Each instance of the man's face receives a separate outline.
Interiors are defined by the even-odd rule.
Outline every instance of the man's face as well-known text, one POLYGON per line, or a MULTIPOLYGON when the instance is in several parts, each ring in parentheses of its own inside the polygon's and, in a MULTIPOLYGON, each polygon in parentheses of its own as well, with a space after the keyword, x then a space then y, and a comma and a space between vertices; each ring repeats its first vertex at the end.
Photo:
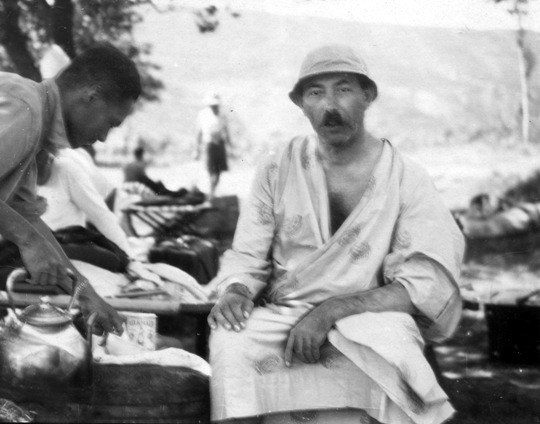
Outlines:
POLYGON ((97 141, 105 141, 111 128, 119 126, 131 111, 133 107, 134 100, 127 100, 119 103, 105 101, 100 95, 93 95, 82 99, 73 106, 64 111, 64 116, 68 139, 72 148, 76 148, 85 145, 90 145, 97 141))
POLYGON ((340 73, 335 73, 314 77, 304 84, 302 98, 302 110, 319 136, 321 141, 335 147, 349 145, 355 142, 362 133, 364 126, 364 114, 370 103, 371 95, 362 89, 357 78, 354 74, 340 73))

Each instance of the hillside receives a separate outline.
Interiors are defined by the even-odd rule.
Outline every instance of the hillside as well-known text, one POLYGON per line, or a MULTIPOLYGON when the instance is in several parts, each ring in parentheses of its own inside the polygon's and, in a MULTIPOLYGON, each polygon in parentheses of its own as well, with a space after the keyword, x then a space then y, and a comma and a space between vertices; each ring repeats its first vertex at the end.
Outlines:
MULTIPOLYGON (((368 127, 375 135, 392 139, 394 143, 415 146, 465 142, 479 140, 495 140, 509 136, 504 127, 514 125, 518 102, 517 53, 512 33, 507 31, 476 31, 367 24, 318 18, 301 18, 246 12, 236 19, 221 12, 221 25, 215 33, 200 34, 194 25, 192 15, 184 9, 160 14, 150 7, 143 10, 144 19, 135 32, 137 39, 153 45, 152 59, 162 67, 158 74, 166 84, 160 102, 146 105, 131 118, 117 139, 128 137, 130 144, 140 135, 155 145, 170 144, 171 153, 189 153, 194 135, 194 120, 201 103, 201 97, 209 90, 220 91, 228 110, 236 141, 250 157, 276 142, 283 142, 296 133, 309 129, 300 111, 288 100, 287 95, 295 79, 302 58, 309 49, 322 43, 343 42, 357 46, 363 53, 380 88, 380 96, 368 114, 368 127)), ((540 34, 534 34, 534 45, 540 48, 540 34)), ((114 150, 121 142, 109 142, 114 150)), ((538 76, 534 85, 540 87, 538 76)))

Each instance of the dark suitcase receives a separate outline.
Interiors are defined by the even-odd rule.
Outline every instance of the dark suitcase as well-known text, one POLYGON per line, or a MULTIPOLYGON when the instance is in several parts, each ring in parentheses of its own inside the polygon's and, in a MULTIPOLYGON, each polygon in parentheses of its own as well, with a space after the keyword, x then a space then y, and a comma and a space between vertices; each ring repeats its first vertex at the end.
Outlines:
POLYGON ((196 236, 188 235, 184 235, 178 238, 159 241, 155 246, 151 248, 148 254, 148 261, 151 263, 166 263, 174 266, 184 271, 194 277, 200 284, 205 285, 217 274, 219 263, 219 253, 215 243, 211 241, 196 236))

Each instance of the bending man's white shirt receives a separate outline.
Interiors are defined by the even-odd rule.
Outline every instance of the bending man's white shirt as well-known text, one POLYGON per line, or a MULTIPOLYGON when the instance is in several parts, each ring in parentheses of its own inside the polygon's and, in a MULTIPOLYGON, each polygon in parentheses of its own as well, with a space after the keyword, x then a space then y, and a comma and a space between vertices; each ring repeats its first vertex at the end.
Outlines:
POLYGON ((336 232, 331 235, 328 196, 324 171, 316 153, 317 139, 311 136, 294 139, 283 153, 273 158, 258 172, 249 198, 241 212, 232 249, 224 253, 219 274, 214 282, 221 293, 231 284, 240 281, 248 286, 253 294, 263 291, 267 304, 254 309, 245 329, 238 333, 226 331, 220 327, 212 333, 210 341, 210 361, 213 368, 212 393, 212 420, 219 420, 273 413, 320 409, 361 409, 382 423, 441 423, 450 416, 453 410, 422 354, 423 340, 440 341, 452 335, 460 317, 461 303, 457 282, 464 245, 462 235, 426 173, 420 167, 401 155, 386 141, 368 188, 356 208, 336 232), (310 364, 294 361, 291 369, 284 366, 283 354, 289 331, 306 312, 329 298, 369 290, 391 282, 399 282, 405 287, 418 312, 414 319, 407 314, 392 312, 353 315, 338 321, 327 337, 331 343, 322 347, 320 363, 310 364))
POLYGON ((107 239, 113 242, 129 255, 130 247, 126 236, 118 223, 116 215, 108 209, 103 198, 93 181, 82 166, 73 160, 70 153, 66 154, 62 151, 54 160, 49 180, 43 185, 38 187, 38 194, 47 199, 47 210, 42 216, 43 221, 53 230, 57 230, 73 225, 85 226, 88 219, 107 239))

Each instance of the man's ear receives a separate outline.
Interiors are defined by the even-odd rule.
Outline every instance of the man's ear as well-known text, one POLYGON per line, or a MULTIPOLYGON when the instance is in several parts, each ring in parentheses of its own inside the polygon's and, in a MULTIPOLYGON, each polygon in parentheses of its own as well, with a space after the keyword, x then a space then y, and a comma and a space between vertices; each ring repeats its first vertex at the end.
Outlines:
POLYGON ((99 92, 98 87, 92 86, 87 86, 80 89, 80 97, 82 101, 83 99, 84 104, 89 105, 101 98, 101 96, 99 92))
POLYGON ((375 91, 373 87, 369 87, 363 90, 366 101, 370 104, 375 100, 376 96, 376 95, 375 91))

